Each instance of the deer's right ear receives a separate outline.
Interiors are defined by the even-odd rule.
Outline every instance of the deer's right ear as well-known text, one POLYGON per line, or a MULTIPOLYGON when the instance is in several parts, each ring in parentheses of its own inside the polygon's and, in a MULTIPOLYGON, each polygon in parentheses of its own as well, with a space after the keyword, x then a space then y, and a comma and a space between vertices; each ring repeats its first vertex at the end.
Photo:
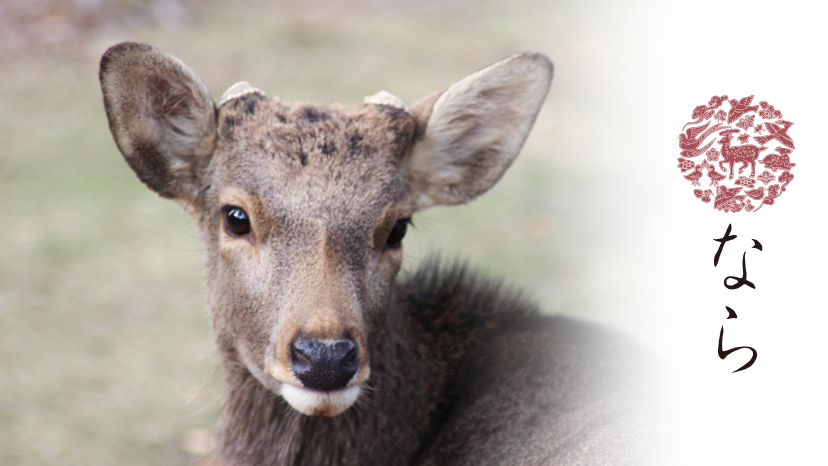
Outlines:
POLYGON ((102 57, 99 74, 109 126, 119 150, 142 182, 162 196, 194 203, 200 184, 199 180, 216 146, 217 132, 216 108, 206 87, 192 71, 178 59, 146 44, 124 42, 110 48, 102 57))

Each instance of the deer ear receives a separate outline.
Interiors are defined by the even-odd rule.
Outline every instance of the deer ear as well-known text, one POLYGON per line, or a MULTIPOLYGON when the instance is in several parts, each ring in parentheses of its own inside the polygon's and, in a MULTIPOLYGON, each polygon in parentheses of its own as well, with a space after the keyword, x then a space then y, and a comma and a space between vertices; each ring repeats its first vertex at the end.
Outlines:
POLYGON ((528 135, 551 84, 553 68, 549 59, 541 53, 524 53, 511 56, 471 75, 448 88, 445 92, 431 95, 412 105, 411 112, 418 124, 417 138, 411 153, 406 162, 407 183, 417 210, 438 204, 449 205, 467 202, 485 192, 497 182, 516 157, 528 135))
POLYGON ((192 71, 178 59, 149 45, 125 42, 110 48, 102 57, 99 74, 109 126, 118 147, 129 165, 146 185, 164 197, 183 200, 191 203, 195 201, 201 175, 216 145, 217 127, 215 106, 206 87, 192 71))

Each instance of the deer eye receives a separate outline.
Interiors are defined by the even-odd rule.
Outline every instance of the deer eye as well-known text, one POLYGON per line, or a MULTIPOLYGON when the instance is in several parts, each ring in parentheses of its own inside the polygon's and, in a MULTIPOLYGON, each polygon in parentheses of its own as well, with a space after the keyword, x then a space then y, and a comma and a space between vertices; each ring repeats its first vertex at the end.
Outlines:
POLYGON ((248 215, 243 209, 233 206, 226 206, 222 208, 222 213, 224 229, 230 236, 239 237, 249 234, 251 231, 251 227, 248 215))
POLYGON ((399 220, 396 222, 389 235, 386 244, 386 248, 393 249, 399 248, 401 246, 401 242, 404 237, 406 233, 408 224, 411 223, 411 218, 407 217, 399 220))

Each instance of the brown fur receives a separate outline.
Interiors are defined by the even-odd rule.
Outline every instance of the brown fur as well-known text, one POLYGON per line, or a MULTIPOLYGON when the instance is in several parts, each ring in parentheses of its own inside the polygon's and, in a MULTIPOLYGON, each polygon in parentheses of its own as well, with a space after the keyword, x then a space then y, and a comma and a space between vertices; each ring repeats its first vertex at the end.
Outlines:
POLYGON ((625 446, 631 431, 624 421, 632 408, 626 361, 634 351, 610 333, 566 318, 541 316, 531 305, 456 266, 445 271, 433 262, 402 284, 396 284, 402 249, 385 244, 395 223, 430 205, 463 203, 486 191, 497 181, 521 149, 551 80, 551 63, 539 53, 512 56, 412 105, 410 111, 387 94, 376 102, 352 107, 282 103, 243 83, 215 108, 200 80, 178 60, 147 45, 124 43, 111 48, 102 58, 100 75, 108 118, 117 145, 140 179, 159 194, 180 200, 193 212, 206 247, 208 305, 228 386, 218 455, 232 465, 499 464, 599 464, 633 459, 625 446), (309 394, 291 368, 291 344, 299 339, 334 340, 350 338, 358 350, 358 369, 347 387, 361 390, 354 405, 312 401, 303 415, 285 391, 290 388, 309 394), (228 207, 244 209, 250 220, 250 232, 239 237, 226 233, 221 213, 228 207))

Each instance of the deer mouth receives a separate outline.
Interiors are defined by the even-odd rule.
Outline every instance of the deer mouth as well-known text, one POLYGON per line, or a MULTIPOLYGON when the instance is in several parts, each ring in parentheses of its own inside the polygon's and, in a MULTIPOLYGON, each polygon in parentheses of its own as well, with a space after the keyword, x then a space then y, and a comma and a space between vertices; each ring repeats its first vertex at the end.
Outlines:
POLYGON ((326 391, 310 389, 296 386, 291 384, 283 383, 279 393, 292 407, 303 414, 310 416, 325 416, 330 417, 335 416, 343 412, 355 403, 361 392, 361 384, 359 384, 336 390, 330 390, 326 391))
POLYGON ((345 356, 324 358, 319 356, 337 356, 337 351, 322 351, 314 345, 303 345, 301 341, 297 346, 297 351, 291 351, 291 361, 287 364, 280 364, 275 358, 265 362, 266 379, 272 391, 278 394, 293 408, 303 414, 310 416, 320 416, 333 417, 343 412, 354 404, 362 392, 362 384, 369 378, 370 368, 366 363, 358 364, 359 359, 349 351, 342 351, 345 356))

